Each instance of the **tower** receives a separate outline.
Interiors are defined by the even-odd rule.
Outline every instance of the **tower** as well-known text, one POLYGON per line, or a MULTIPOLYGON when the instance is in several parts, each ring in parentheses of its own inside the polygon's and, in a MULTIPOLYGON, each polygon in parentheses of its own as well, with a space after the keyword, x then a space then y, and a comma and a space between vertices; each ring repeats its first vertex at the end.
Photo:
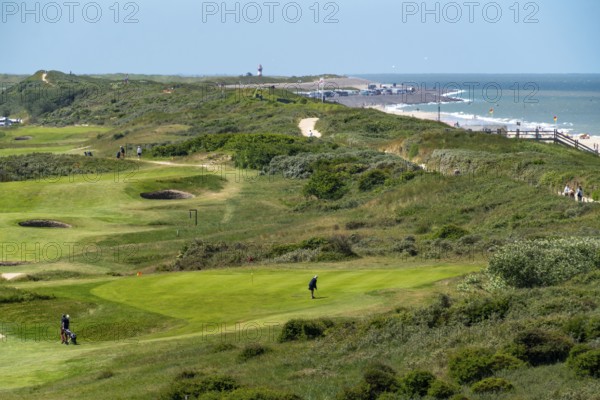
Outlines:
POLYGON ((262 64, 259 64, 258 69, 258 77, 262 77, 263 75, 263 68, 262 64))

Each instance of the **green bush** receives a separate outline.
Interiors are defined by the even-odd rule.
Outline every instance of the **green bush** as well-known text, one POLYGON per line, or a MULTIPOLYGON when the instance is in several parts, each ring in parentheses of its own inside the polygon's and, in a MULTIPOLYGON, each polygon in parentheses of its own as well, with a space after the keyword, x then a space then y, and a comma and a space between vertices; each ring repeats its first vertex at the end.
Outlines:
POLYGON ((240 353, 238 357, 240 361, 247 361, 253 358, 258 357, 270 351, 269 348, 258 343, 253 343, 245 346, 240 353))
POLYGON ((311 177, 303 189, 304 196, 314 196, 319 199, 330 200, 339 200, 347 193, 348 189, 346 182, 346 177, 340 173, 336 173, 326 170, 317 170, 311 177))
POLYGON ((404 394, 410 396, 425 396, 433 383, 436 379, 434 375, 427 371, 412 371, 404 376, 400 381, 400 391, 404 394))
POLYGON ((458 393, 460 389, 456 386, 452 384, 439 380, 435 380, 431 385, 427 393, 427 395, 436 399, 447 399, 454 395, 458 393))
POLYGON ((571 318, 563 324, 563 330, 573 338, 576 342, 584 342, 596 339, 600 337, 600 318, 579 315, 571 318))
MULTIPOLYGON (((294 394, 265 388, 241 388, 231 392, 219 395, 218 399, 221 400, 301 400, 302 398, 294 394)), ((201 396, 199 399, 203 400, 201 396)))
POLYGON ((514 386, 508 381, 502 378, 487 378, 474 384, 473 384, 471 388, 473 392, 479 394, 484 393, 488 393, 493 392, 493 393, 510 391, 514 389, 514 386))
POLYGON ((494 373, 492 362, 493 351, 481 348, 465 348, 452 355, 449 360, 449 370, 450 376, 456 380, 460 384, 469 384, 490 376, 494 373))
POLYGON ((285 323, 282 329, 279 339, 280 342, 285 342, 301 340, 309 340, 324 336, 326 330, 334 325, 333 321, 326 319, 312 320, 294 319, 285 323))
POLYGON ((573 345, 571 341, 566 337, 556 332, 546 331, 538 329, 530 329, 518 333, 513 342, 513 346, 511 350, 515 356, 535 366, 550 364, 565 361, 573 345))
POLYGON ((445 239, 457 240, 469 234, 467 230, 455 225, 445 225, 438 230, 433 236, 434 238, 445 239))
POLYGON ((336 397, 337 400, 374 400, 378 397, 372 395, 370 389, 369 385, 364 382, 349 388, 344 388, 336 397))
POLYGON ((163 397, 166 400, 182 400, 190 398, 196 398, 204 393, 211 392, 228 392, 239 388, 239 384, 232 378, 228 376, 212 376, 206 377, 198 376, 195 372, 180 374, 174 381, 163 397))
POLYGON ((372 190, 377 187, 383 185, 390 176, 383 171, 379 170, 375 169, 377 170, 372 170, 367 172, 360 177, 358 184, 359 190, 364 192, 372 190))
POLYGON ((578 356, 582 354, 593 350, 594 349, 590 346, 586 344, 577 344, 572 348, 567 359, 567 364, 571 366, 572 366, 573 362, 578 356))
POLYGON ((496 372, 504 370, 512 370, 520 368, 527 366, 523 361, 512 355, 508 354, 500 353, 496 353, 491 357, 490 364, 493 371, 496 372))
POLYGON ((548 286, 560 283, 579 275, 592 271, 600 266, 600 241, 593 239, 572 238, 568 239, 526 241, 509 244, 499 249, 490 260, 488 269, 491 274, 497 276, 510 286, 528 288, 539 286, 548 286))
POLYGON ((398 382, 396 378, 396 371, 392 368, 384 364, 377 363, 369 366, 363 374, 364 382, 368 385, 371 395, 376 397, 378 395, 385 392, 395 392, 399 389, 398 382))
POLYGON ((460 303, 456 305, 453 311, 453 317, 466 326, 470 326, 490 319, 503 319, 510 309, 511 303, 511 297, 501 295, 480 297, 482 296, 473 295, 464 300, 460 303))
POLYGON ((600 349, 595 350, 582 351, 578 354, 573 356, 569 361, 569 366, 574 370, 577 375, 582 376, 590 376, 596 378, 600 378, 600 349))

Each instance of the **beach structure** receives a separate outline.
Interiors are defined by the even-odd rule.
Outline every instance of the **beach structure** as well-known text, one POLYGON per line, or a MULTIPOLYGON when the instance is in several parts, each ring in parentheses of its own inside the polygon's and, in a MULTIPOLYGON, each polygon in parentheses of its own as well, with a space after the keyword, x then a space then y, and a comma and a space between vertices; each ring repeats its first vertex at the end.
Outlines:
POLYGON ((18 124, 22 123, 22 120, 20 119, 10 119, 6 117, 0 117, 0 126, 10 126, 14 124, 18 124))

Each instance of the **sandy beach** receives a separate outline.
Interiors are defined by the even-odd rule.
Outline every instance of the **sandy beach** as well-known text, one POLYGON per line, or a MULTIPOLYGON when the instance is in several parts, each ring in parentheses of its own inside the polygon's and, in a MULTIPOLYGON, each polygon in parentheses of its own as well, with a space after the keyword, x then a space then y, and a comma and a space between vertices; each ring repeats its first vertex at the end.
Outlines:
MULTIPOLYGON (((382 105, 368 107, 391 114, 417 118, 419 119, 426 120, 438 121, 438 114, 434 112, 429 112, 409 110, 404 110, 401 108, 393 108, 382 105)), ((575 135, 570 134, 570 137, 582 144, 593 149, 597 148, 600 149, 600 136, 594 136, 581 134, 575 135)), ((446 117, 443 112, 441 115, 441 122, 453 127, 456 125, 457 120, 447 116, 446 117)), ((467 126, 466 130, 473 127, 467 126)), ((477 131, 477 128, 472 130, 477 131)))

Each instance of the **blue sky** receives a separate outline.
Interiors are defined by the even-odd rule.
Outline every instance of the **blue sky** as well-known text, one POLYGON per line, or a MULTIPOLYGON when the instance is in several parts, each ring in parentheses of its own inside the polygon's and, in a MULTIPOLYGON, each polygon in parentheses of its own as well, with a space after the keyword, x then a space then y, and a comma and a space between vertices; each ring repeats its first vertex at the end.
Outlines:
POLYGON ((555 0, 444 1, 340 0, 336 2, 311 0, 203 1, 175 0, 171 3, 156 0, 120 1, 26 1, 0 1, 0 37, 5 52, 0 58, 0 73, 32 73, 40 69, 53 69, 80 74, 122 72, 156 74, 206 75, 255 73, 258 63, 263 64, 266 75, 400 73, 600 73, 600 47, 597 42, 600 32, 600 3, 596 0, 575 0, 570 2, 555 0))

